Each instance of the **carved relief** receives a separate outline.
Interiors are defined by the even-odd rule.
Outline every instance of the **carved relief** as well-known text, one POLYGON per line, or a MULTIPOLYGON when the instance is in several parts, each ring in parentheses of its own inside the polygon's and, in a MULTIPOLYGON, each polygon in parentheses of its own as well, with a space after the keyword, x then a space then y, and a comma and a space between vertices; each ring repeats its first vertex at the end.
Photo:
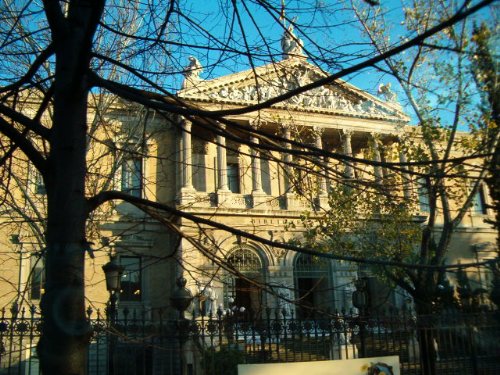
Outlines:
MULTIPOLYGON (((399 116, 396 111, 384 107, 372 101, 346 97, 344 93, 336 91, 330 87, 319 87, 297 95, 283 102, 294 105, 299 107, 324 109, 364 115, 376 115, 381 116, 394 115, 399 116)), ((263 101, 279 96, 304 85, 311 82, 311 72, 306 68, 298 68, 292 73, 283 73, 282 77, 277 77, 263 85, 258 86, 236 87, 221 87, 219 91, 208 94, 209 98, 219 100, 254 102, 263 101)))
POLYGON ((273 252, 277 260, 279 261, 285 258, 286 255, 288 251, 285 249, 280 248, 276 247, 274 249, 273 247, 273 252))

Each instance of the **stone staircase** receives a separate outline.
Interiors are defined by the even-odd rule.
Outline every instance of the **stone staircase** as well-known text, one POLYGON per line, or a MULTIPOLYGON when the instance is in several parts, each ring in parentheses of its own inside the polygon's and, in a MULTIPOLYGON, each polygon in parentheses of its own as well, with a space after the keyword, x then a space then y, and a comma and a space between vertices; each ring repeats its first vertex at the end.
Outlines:
POLYGON ((295 339, 291 340, 284 340, 279 343, 267 343, 263 346, 253 347, 255 346, 247 346, 246 350, 248 362, 288 362, 315 361, 326 360, 330 359, 330 344, 317 339, 295 339))

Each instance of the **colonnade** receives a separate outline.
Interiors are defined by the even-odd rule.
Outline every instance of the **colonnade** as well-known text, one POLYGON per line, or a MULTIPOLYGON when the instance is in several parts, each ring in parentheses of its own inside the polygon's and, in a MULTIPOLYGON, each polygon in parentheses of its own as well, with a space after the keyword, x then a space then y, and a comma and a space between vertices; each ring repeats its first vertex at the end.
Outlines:
MULTIPOLYGON (((181 194, 192 193, 197 191, 193 188, 192 122, 185 120, 182 123, 182 144, 181 161, 182 169, 181 194)), ((217 134, 216 138, 217 150, 217 182, 216 189, 218 194, 230 194, 227 171, 227 149, 226 138, 221 134, 217 134)), ((265 196, 266 194, 263 189, 260 153, 258 149, 259 138, 251 135, 250 140, 252 147, 250 146, 252 186, 252 196, 265 196)), ((291 179, 293 160, 292 152, 284 152, 282 158, 284 164, 283 168, 285 176, 284 181, 285 192, 291 192, 293 187, 291 179)), ((342 152, 348 157, 353 157, 352 137, 354 133, 352 129, 342 129, 340 135, 342 152)), ((379 144, 379 134, 371 132, 368 141, 371 148, 373 161, 380 164, 382 160, 379 144)), ((351 160, 345 160, 343 173, 346 180, 351 180, 355 178, 355 163, 351 160)), ((318 179, 318 198, 326 197, 328 192, 326 175, 320 175, 318 179)), ((324 149, 323 139, 324 128, 314 127, 314 144, 317 149, 324 149)), ((404 198, 409 199, 411 195, 410 180, 408 174, 402 173, 404 198)), ((377 164, 373 166, 374 181, 378 184, 382 184, 384 179, 382 166, 377 164)), ((283 136, 285 140, 291 140, 291 129, 283 128, 283 136)), ((401 150, 399 154, 399 162, 407 163, 406 154, 401 150)), ((291 143, 285 141, 284 149, 292 151, 291 143)), ((317 161, 320 165, 328 162, 319 156, 317 161)), ((220 124, 220 129, 224 130, 226 125, 220 124)))

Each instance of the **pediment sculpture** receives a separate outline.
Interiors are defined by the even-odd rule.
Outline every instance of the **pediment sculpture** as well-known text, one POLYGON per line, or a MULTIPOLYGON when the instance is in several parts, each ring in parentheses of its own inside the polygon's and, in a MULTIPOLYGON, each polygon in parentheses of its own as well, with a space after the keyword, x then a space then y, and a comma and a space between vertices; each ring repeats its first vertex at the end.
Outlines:
MULTIPOLYGON (((285 104, 295 106, 304 109, 315 109, 333 111, 340 111, 362 115, 377 116, 399 116, 398 112, 386 107, 376 102, 362 98, 356 98, 344 91, 333 86, 322 86, 294 96, 277 105, 278 107, 285 104)), ((224 86, 219 88, 218 91, 207 93, 210 99, 235 102, 262 102, 281 95, 311 82, 316 77, 312 77, 313 73, 306 69, 296 69, 293 71, 282 75, 266 82, 260 85, 236 86, 224 86)))
POLYGON ((285 31, 283 36, 281 40, 281 45, 283 54, 283 58, 295 57, 300 56, 305 56, 303 52, 303 41, 294 34, 294 28, 292 22, 285 31))
POLYGON ((200 75, 203 69, 202 65, 196 57, 189 56, 189 64, 185 67, 183 72, 184 78, 182 85, 182 90, 192 86, 201 80, 200 75))

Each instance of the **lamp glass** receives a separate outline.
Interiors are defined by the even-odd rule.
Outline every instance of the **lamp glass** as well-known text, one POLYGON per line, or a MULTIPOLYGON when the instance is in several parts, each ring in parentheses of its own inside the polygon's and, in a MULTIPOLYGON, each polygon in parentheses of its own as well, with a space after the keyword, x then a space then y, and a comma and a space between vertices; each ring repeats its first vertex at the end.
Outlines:
POLYGON ((113 292, 119 292, 121 288, 121 277, 124 271, 124 267, 116 263, 114 259, 109 262, 102 267, 105 274, 106 282, 106 287, 108 291, 113 292))

